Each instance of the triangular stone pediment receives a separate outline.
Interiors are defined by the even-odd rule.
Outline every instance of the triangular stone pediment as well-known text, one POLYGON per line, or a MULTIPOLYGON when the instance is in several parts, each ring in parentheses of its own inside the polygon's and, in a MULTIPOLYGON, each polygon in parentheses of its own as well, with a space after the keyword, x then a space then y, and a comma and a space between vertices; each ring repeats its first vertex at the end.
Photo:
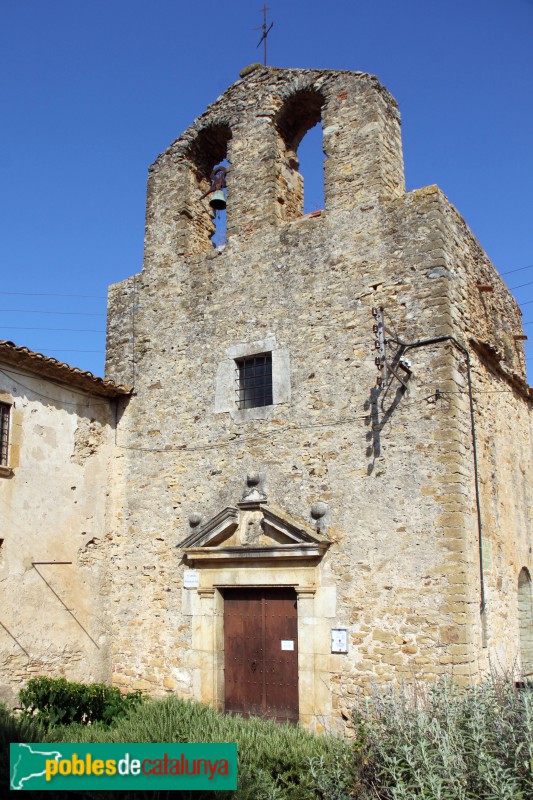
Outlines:
POLYGON ((321 557, 329 545, 329 540, 309 523, 295 519, 281 509, 266 503, 248 501, 224 509, 184 539, 179 546, 184 549, 187 561, 191 563, 201 561, 226 559, 275 558, 283 558, 315 559, 321 557))

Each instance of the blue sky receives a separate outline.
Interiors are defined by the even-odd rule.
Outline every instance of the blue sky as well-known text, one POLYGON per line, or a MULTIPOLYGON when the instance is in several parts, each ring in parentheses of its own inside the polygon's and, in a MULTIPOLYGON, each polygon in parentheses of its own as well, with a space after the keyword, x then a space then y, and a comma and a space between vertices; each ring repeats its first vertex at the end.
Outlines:
MULTIPOLYGON (((185 2, 171 0, 4 0, 0 22, 0 220, 0 336, 103 375, 106 286, 141 270, 146 179, 148 165, 233 81, 244 66, 262 58, 257 46, 262 19, 259 0, 185 2)), ((437 183, 465 218, 496 266, 505 276, 523 307, 525 329, 533 341, 533 0, 376 0, 372 4, 341 0, 269 0, 270 16, 275 24, 270 36, 269 65, 360 70, 376 74, 398 100, 402 116, 407 189, 437 183)), ((306 186, 310 207, 321 203, 310 178, 306 186)), ((528 345, 529 375, 533 380, 533 345, 528 345)))

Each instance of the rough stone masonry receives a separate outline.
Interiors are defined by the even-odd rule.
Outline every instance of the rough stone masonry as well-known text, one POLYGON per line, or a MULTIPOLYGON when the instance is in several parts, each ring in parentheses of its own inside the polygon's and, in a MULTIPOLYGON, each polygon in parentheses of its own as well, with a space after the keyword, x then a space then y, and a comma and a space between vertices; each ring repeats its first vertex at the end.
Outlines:
MULTIPOLYGON (((110 674, 118 686, 157 694, 169 691, 226 708, 229 670, 224 604, 238 586, 256 592, 284 587, 294 591, 297 626, 297 705, 301 721, 319 727, 346 717, 355 694, 376 682, 420 679, 431 681, 446 673, 461 681, 475 681, 492 666, 533 673, 531 590, 532 552, 532 391, 526 383, 520 309, 462 218, 436 186, 405 192, 399 113, 396 102, 374 76, 357 72, 251 67, 151 165, 148 181, 145 254, 142 272, 110 288, 106 377, 135 387, 134 397, 119 401, 111 516, 107 540, 112 624, 110 674), (323 133, 325 210, 303 216, 303 180, 298 170, 298 146, 306 131, 319 121, 323 133), (268 404, 243 406, 241 366, 258 355, 271 360, 272 398, 268 404), (215 227, 208 194, 211 170, 227 162, 227 242, 217 247, 211 242, 215 227), (387 369, 377 369, 375 308, 383 316, 387 369), (337 653, 331 631, 346 642, 337 653)), ((263 649, 281 650, 266 634, 263 649)), ((252 679, 244 664, 243 685, 252 679)))

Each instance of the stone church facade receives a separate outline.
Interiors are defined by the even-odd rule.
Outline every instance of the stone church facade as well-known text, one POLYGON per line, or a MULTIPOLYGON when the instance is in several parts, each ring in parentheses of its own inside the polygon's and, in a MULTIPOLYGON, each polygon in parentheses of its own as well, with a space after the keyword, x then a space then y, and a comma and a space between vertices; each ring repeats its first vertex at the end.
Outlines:
POLYGON ((372 683, 453 676, 460 681, 475 681, 492 666, 524 674, 533 673, 533 618, 531 594, 533 505, 532 392, 526 381, 520 309, 461 217, 436 186, 405 192, 399 113, 395 101, 375 77, 363 73, 279 69, 251 67, 150 167, 143 272, 109 288, 106 376, 116 385, 113 455, 104 533, 95 550, 104 561, 106 675, 120 688, 175 692, 232 711, 263 713, 312 725, 333 723, 348 712, 356 692, 372 683), (297 152, 302 136, 319 121, 323 132, 325 209, 305 215, 297 152), (227 165, 227 243, 214 247, 210 175, 221 162, 227 165))

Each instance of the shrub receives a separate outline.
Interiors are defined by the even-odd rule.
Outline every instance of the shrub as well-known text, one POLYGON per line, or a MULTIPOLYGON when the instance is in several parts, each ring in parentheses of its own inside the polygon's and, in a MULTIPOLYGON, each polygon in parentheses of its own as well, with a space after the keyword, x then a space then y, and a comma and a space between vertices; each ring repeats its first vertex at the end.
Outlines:
POLYGON ((47 728, 77 722, 85 725, 98 722, 108 725, 141 702, 142 696, 140 692, 122 695, 119 689, 102 684, 85 684, 70 682, 63 678, 53 678, 41 677, 30 680, 25 689, 20 690, 19 697, 22 707, 22 715, 27 718, 33 718, 47 728))
MULTIPOLYGON (((237 792, 190 792, 192 800, 210 798, 221 800, 293 800, 349 800, 349 789, 354 783, 352 753, 347 743, 333 736, 317 736, 297 726, 285 725, 259 718, 243 719, 237 716, 222 715, 209 707, 172 697, 161 701, 148 701, 108 729, 75 725, 51 730, 48 738, 56 741, 103 742, 238 742, 239 786, 237 792)), ((120 800, 140 795, 123 793, 120 800)), ((99 800, 105 800, 105 793, 98 792, 99 800)), ((184 798, 189 794, 184 792, 179 795, 184 798)))
POLYGON ((355 751, 368 795, 386 800, 417 800, 422 797, 431 800, 525 800, 533 797, 533 691, 516 691, 512 682, 491 680, 481 685, 459 689, 454 684, 444 681, 421 695, 420 691, 376 693, 372 699, 359 705, 354 716, 357 734, 355 751))
POLYGON ((3 793, 7 798, 9 789, 10 759, 10 744, 17 742, 37 743, 42 741, 45 735, 45 731, 40 724, 33 720, 15 717, 4 707, 0 705, 0 794, 3 793))

